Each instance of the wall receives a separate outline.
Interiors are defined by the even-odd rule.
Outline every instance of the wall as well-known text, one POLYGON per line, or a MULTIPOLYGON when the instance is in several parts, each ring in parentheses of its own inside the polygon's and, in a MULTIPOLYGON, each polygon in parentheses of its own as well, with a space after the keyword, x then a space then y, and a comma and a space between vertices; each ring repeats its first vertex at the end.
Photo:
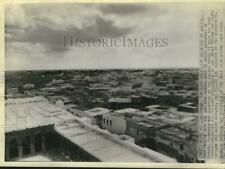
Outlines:
POLYGON ((42 126, 34 128, 17 131, 6 133, 5 150, 6 150, 5 155, 5 160, 8 161, 13 160, 27 156, 33 155, 33 154, 47 151, 53 143, 48 143, 52 140, 49 140, 47 136, 53 132, 54 132, 53 125, 49 125, 47 126, 42 126))
POLYGON ((108 114, 104 114, 103 116, 102 127, 105 129, 109 130, 111 132, 118 134, 125 134, 126 130, 126 121, 122 118, 124 117, 119 117, 112 115, 108 114), (113 123, 111 124, 110 125, 110 120, 113 123), (105 118, 105 122, 104 124, 104 120, 105 118), (108 119, 108 123, 107 125, 107 121, 108 119))

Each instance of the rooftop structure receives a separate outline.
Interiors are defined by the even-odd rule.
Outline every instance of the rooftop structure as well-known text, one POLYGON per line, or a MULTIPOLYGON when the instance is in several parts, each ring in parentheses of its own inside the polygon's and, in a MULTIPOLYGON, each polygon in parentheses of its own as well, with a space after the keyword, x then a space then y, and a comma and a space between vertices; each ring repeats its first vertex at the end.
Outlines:
POLYGON ((126 108, 124 109, 116 110, 115 113, 123 114, 130 113, 136 113, 140 110, 132 108, 126 108))
POLYGON ((160 107, 160 105, 148 105, 150 106, 146 106, 146 108, 151 110, 152 109, 156 109, 160 107))
POLYGON ((85 113, 86 114, 92 117, 95 116, 102 115, 106 113, 109 113, 111 111, 109 109, 103 108, 95 108, 88 110, 84 111, 85 113))
POLYGON ((111 98, 107 101, 111 103, 117 102, 116 103, 118 102, 119 103, 130 103, 131 101, 131 99, 129 98, 111 98))
POLYGON ((131 108, 127 108, 123 109, 117 110, 110 114, 116 115, 114 116, 126 117, 124 116, 129 117, 131 118, 132 117, 146 117, 151 114, 155 112, 149 111, 142 111, 137 109, 131 108))

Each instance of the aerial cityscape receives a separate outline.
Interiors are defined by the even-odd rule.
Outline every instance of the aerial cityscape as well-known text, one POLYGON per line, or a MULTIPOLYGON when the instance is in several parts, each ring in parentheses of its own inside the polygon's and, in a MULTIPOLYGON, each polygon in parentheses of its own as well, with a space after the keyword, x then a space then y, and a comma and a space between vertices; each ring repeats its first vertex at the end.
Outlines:
POLYGON ((197 131, 198 111, 198 69, 142 69, 124 70, 120 69, 110 70, 50 70, 28 71, 6 71, 5 78, 6 134, 5 157, 6 161, 83 161, 122 162, 186 162, 184 163, 203 162, 197 159, 197 143, 198 135, 197 131))

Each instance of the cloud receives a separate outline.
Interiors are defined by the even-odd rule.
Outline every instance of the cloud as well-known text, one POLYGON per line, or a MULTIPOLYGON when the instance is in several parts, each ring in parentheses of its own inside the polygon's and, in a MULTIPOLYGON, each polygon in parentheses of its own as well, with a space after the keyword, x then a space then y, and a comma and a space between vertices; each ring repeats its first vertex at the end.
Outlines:
POLYGON ((148 10, 148 6, 147 8, 146 5, 134 4, 108 4, 107 5, 103 5, 100 7, 100 11, 101 9, 102 13, 107 14, 124 15, 128 15, 136 13, 144 12, 144 11, 148 10))
POLYGON ((131 32, 132 30, 132 28, 120 28, 115 26, 113 21, 111 20, 104 20, 103 18, 99 17, 96 20, 96 30, 98 34, 98 36, 103 37, 118 37, 123 36, 131 32))
POLYGON ((103 14, 109 14, 125 16, 136 14, 140 15, 141 14, 146 13, 156 16, 158 16, 166 12, 167 12, 166 8, 162 8, 163 5, 151 4, 124 4, 120 3, 120 4, 104 4, 100 6, 100 9, 103 14))
POLYGON ((129 4, 77 4, 67 3, 39 4, 26 4, 13 6, 9 5, 5 11, 6 17, 5 29, 6 49, 6 69, 53 69, 100 68, 148 68, 171 67, 185 67, 196 66, 198 62, 198 50, 196 46, 198 46, 198 14, 199 8, 194 9, 193 6, 163 3, 129 4), (130 38, 147 39, 153 37, 163 37, 168 38, 169 46, 165 48, 156 49, 152 48, 137 48, 133 49, 129 48, 86 48, 82 47, 64 48, 64 36, 72 36, 78 39, 115 38, 123 36, 130 38))
POLYGON ((9 27, 24 28, 28 26, 29 25, 26 19, 26 15, 23 9, 20 5, 16 4, 9 4, 11 5, 6 5, 4 10, 8 12, 5 12, 5 24, 8 28, 9 27))
POLYGON ((98 18, 92 18, 96 20, 95 21, 92 25, 80 28, 73 26, 71 26, 65 29, 56 28, 50 27, 45 24, 38 24, 37 23, 35 27, 29 27, 22 29, 13 28, 6 26, 6 31, 8 35, 14 35, 12 36, 7 36, 6 39, 6 43, 15 42, 26 42, 36 44, 41 44, 45 46, 47 52, 62 52, 68 49, 64 47, 64 36, 73 36, 77 38, 78 39, 94 39, 106 37, 113 37, 113 38, 126 35, 132 31, 132 28, 120 28, 114 25, 114 22, 111 20, 105 20, 105 19, 101 17, 96 17, 98 18))

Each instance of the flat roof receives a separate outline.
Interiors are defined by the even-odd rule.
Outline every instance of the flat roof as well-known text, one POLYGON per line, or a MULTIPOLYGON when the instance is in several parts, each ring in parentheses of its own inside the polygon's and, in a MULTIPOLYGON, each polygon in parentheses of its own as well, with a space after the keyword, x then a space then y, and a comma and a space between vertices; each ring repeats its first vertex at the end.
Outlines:
POLYGON ((172 135, 176 137, 181 137, 179 138, 185 139, 190 136, 190 134, 184 131, 174 127, 168 127, 170 128, 165 128, 160 130, 160 131, 169 135, 172 135))
POLYGON ((153 127, 155 126, 146 122, 140 121, 142 122, 138 122, 138 124, 146 127, 153 127))
POLYGON ((131 101, 131 99, 129 98, 111 98, 107 101, 109 102, 113 102, 126 103, 130 103, 131 101))
POLYGON ((151 108, 149 109, 153 108, 157 108, 161 106, 157 104, 155 105, 151 105, 144 107, 147 108, 151 108))
POLYGON ((87 113, 91 116, 95 116, 100 115, 107 113, 111 112, 110 111, 109 109, 98 107, 99 108, 95 108, 84 111, 87 113))
POLYGON ((43 97, 36 96, 38 97, 23 98, 11 99, 7 99, 5 103, 6 105, 5 114, 6 124, 5 131, 6 133, 14 131, 22 130, 42 126, 52 125, 58 122, 61 122, 71 118, 73 115, 67 112, 61 108, 51 104, 43 97))
POLYGON ((123 109, 120 109, 113 112, 123 114, 128 113, 137 113, 139 110, 140 112, 140 110, 132 108, 127 108, 123 109))
POLYGON ((26 118, 26 122, 23 128, 16 125, 15 128, 10 128, 6 127, 6 133, 15 130, 19 130, 42 125, 54 124, 55 131, 63 136, 89 153, 100 160, 104 162, 172 162, 176 162, 176 160, 162 154, 154 151, 150 149, 146 149, 132 143, 127 142, 122 140, 105 130, 100 129, 96 126, 86 123, 81 119, 77 117, 57 106, 49 103, 45 98, 41 97, 35 97, 31 98, 20 98, 6 101, 6 126, 10 123, 15 122, 17 111, 20 117, 21 115, 26 118))
POLYGON ((69 123, 76 123, 79 125, 74 125, 74 127, 67 127, 67 125, 63 124, 55 128, 57 132, 66 138, 97 158, 101 161, 106 162, 176 162, 176 160, 154 151, 149 149, 149 153, 146 149, 136 145, 134 143, 130 143, 123 141, 109 133, 108 131, 97 128, 88 124, 83 125, 78 122, 73 121, 69 123))

